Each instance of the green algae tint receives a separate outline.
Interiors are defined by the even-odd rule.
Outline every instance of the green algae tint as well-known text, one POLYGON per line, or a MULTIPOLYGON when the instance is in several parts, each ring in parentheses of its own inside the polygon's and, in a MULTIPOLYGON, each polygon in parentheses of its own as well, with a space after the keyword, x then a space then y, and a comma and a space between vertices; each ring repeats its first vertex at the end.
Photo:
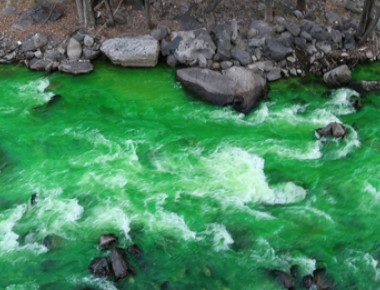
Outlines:
MULTIPOLYGON (((355 92, 346 89, 328 91, 319 78, 291 79, 272 83, 269 97, 250 115, 244 116, 227 108, 218 108, 203 103, 189 95, 174 80, 175 70, 161 67, 151 70, 118 68, 98 62, 94 74, 76 77, 55 73, 48 77, 13 66, 0 66, 0 189, 0 289, 160 289, 162 282, 169 281, 171 289, 281 289, 281 285, 268 274, 268 268, 288 271, 291 265, 299 265, 299 276, 310 274, 317 267, 325 267, 339 289, 380 289, 380 242, 378 238, 380 203, 380 94, 373 93, 364 100, 364 108, 356 114, 349 103, 355 92), (139 259, 128 256, 129 263, 136 269, 137 275, 116 283, 111 280, 95 278, 90 275, 88 266, 93 258, 110 255, 97 249, 97 241, 101 233, 114 233, 119 236, 121 248, 137 243, 144 251, 143 257, 139 259), (347 126, 349 134, 344 140, 317 140, 313 130, 338 120, 347 126), (56 93, 63 97, 50 106, 44 104, 56 93), (29 201, 32 193, 37 193, 36 205, 32 206, 29 201), (43 243, 46 236, 52 244, 48 250, 43 243)), ((369 78, 378 79, 379 63, 359 68, 354 75, 355 79, 369 78)))

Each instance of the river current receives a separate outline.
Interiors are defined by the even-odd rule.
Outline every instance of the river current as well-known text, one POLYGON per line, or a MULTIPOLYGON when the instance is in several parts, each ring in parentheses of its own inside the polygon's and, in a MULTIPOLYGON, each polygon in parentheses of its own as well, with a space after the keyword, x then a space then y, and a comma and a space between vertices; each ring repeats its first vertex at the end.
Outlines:
MULTIPOLYGON (((93 74, 77 77, 57 73, 47 76, 15 66, 0 66, 0 289, 158 289, 167 280, 173 289, 282 289, 280 284, 267 272, 272 269, 287 271, 293 265, 298 265, 300 277, 323 267, 339 289, 380 289, 380 222, 380 93, 374 93, 364 98, 362 110, 355 112, 350 100, 358 94, 348 89, 328 90, 319 78, 289 79, 272 83, 269 95, 253 112, 246 116, 225 108, 214 107, 199 101, 185 91, 175 80, 175 70, 162 66, 152 70, 120 68, 98 62, 93 74), (144 251, 141 258, 127 257, 137 274, 119 282, 91 276, 88 266, 93 258, 109 255, 96 246, 101 233, 115 233, 119 238, 119 247, 126 247, 136 243, 144 251), (342 122, 348 129, 348 136, 342 140, 317 139, 313 131, 334 121, 342 122), (62 98, 47 106, 47 101, 58 93, 62 98), (33 206, 29 200, 35 192, 37 197, 33 206), (54 244, 46 248, 46 237, 54 244)), ((354 79, 379 79, 380 63, 356 68, 354 79)))

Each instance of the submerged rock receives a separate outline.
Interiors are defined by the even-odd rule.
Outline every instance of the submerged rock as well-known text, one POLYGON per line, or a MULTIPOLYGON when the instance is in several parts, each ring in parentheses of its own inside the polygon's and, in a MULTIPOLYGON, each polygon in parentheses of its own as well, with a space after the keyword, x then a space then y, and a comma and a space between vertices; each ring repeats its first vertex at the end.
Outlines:
POLYGON ((233 67, 221 72, 212 71, 208 69, 192 68, 181 69, 177 71, 177 78, 184 86, 192 92, 198 95, 205 101, 215 105, 222 106, 232 105, 235 110, 245 113, 248 113, 257 104, 259 100, 263 98, 267 92, 267 84, 265 79, 259 75, 254 73, 250 70, 240 67, 233 67))
POLYGON ((116 235, 112 234, 102 234, 99 239, 99 247, 103 249, 108 249, 115 245, 118 241, 118 239, 116 235))
POLYGON ((144 36, 131 37, 119 38, 115 38, 105 41, 101 47, 101 51, 110 59, 112 63, 126 67, 153 67, 157 65, 159 52, 159 45, 158 41, 149 35, 142 35, 144 36))
POLYGON ((283 271, 279 270, 272 270, 271 273, 278 279, 282 286, 286 289, 294 289, 295 285, 295 279, 289 274, 283 271))
POLYGON ((327 274, 325 269, 316 269, 313 273, 315 283, 317 287, 317 289, 326 290, 331 290, 336 289, 336 286, 333 280, 327 274))
POLYGON ((316 132, 318 135, 318 137, 326 137, 331 136, 335 138, 342 138, 347 134, 347 130, 342 124, 335 122, 331 122, 333 123, 329 123, 326 127, 317 129, 316 132))
POLYGON ((134 244, 131 246, 130 246, 127 248, 127 252, 131 255, 135 257, 137 257, 137 258, 142 256, 142 251, 138 245, 134 244))
POLYGON ((110 265, 108 258, 96 258, 92 260, 89 266, 89 269, 91 273, 92 274, 96 277, 104 277, 111 276, 112 274, 111 268, 110 265))
POLYGON ((43 239, 43 243, 46 248, 50 250, 58 248, 62 246, 62 242, 63 240, 60 236, 53 234, 49 235, 48 235, 43 239))
POLYGON ((307 289, 309 289, 313 286, 314 282, 314 277, 311 275, 307 275, 303 277, 302 282, 303 286, 307 289))

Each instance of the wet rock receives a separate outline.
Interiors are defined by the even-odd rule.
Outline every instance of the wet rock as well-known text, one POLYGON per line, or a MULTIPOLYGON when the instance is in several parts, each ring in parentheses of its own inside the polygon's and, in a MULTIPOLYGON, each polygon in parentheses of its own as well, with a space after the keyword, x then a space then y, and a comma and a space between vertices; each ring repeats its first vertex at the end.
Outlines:
POLYGON ((61 237, 57 235, 53 234, 46 236, 43 240, 43 244, 46 248, 50 250, 58 248, 62 246, 62 241, 63 241, 61 237))
POLYGON ((112 268, 114 276, 115 281, 118 281, 128 276, 129 274, 134 273, 133 269, 129 267, 125 259, 123 250, 120 248, 112 248, 110 261, 112 268))
POLYGON ((58 70, 62 72, 74 75, 78 75, 85 74, 92 72, 94 68, 90 61, 63 61, 58 65, 58 70))
POLYGON ((170 67, 174 67, 177 66, 178 62, 178 60, 176 59, 174 55, 171 54, 167 57, 166 62, 170 67))
POLYGON ((127 248, 127 252, 131 255, 137 258, 141 257, 142 255, 142 251, 138 245, 136 244, 134 244, 132 245, 127 248))
POLYGON ((82 53, 82 46, 80 42, 74 38, 70 38, 67 48, 67 55, 70 61, 71 60, 77 60, 81 57, 82 53))
POLYGON ((335 138, 344 138, 347 132, 346 128, 341 124, 336 122, 331 122, 333 123, 329 123, 326 127, 317 129, 316 132, 317 133, 319 137, 326 137, 331 136, 335 138))
POLYGON ((207 69, 191 68, 181 69, 177 71, 177 79, 182 83, 184 87, 201 97, 205 101, 215 105, 222 106, 231 105, 238 111, 245 113, 249 112, 267 92, 267 87, 266 80, 262 77, 254 73, 250 70, 240 67, 230 67, 232 68, 222 71, 221 73, 207 69))
POLYGON ((33 207, 36 203, 37 199, 37 193, 35 193, 31 196, 30 201, 30 203, 33 207))
POLYGON ((309 289, 313 286, 314 282, 314 277, 311 275, 307 275, 305 276, 304 276, 302 280, 302 285, 303 283, 304 288, 309 289))
POLYGON ((295 281, 293 277, 287 273, 283 271, 279 270, 272 270, 271 273, 278 279, 282 286, 283 287, 286 289, 294 289, 295 285, 295 281))
POLYGON ((380 81, 356 81, 358 82, 353 82, 349 84, 349 87, 354 90, 362 94, 364 94, 368 93, 372 91, 380 91, 380 81))
POLYGON ((11 29, 15 30, 25 30, 33 25, 48 22, 55 21, 62 17, 63 13, 59 10, 54 7, 46 1, 42 1, 29 9, 18 18, 15 23, 11 27, 11 29))
POLYGON ((96 277, 105 277, 110 276, 112 275, 112 271, 111 269, 109 260, 106 258, 96 258, 92 260, 89 266, 89 269, 92 275, 93 275, 96 277))
POLYGON ((324 290, 329 290, 336 289, 336 286, 334 282, 327 274, 325 269, 316 269, 313 273, 315 283, 317 287, 317 289, 324 290))
POLYGON ((323 75, 323 79, 326 84, 329 88, 337 88, 348 85, 350 83, 351 79, 351 72, 347 65, 342 65, 332 70, 327 72, 323 75))
POLYGON ((99 239, 99 247, 102 249, 108 249, 117 244, 118 240, 117 236, 113 234, 102 234, 99 239))
POLYGON ((142 35, 144 36, 130 37, 120 38, 116 38, 110 39, 104 42, 101 47, 101 51, 110 59, 112 63, 126 67, 153 67, 157 65, 159 52, 159 45, 158 41, 149 35, 142 35))
POLYGON ((166 281, 162 283, 160 287, 160 289, 164 290, 172 288, 171 287, 169 281, 166 281))

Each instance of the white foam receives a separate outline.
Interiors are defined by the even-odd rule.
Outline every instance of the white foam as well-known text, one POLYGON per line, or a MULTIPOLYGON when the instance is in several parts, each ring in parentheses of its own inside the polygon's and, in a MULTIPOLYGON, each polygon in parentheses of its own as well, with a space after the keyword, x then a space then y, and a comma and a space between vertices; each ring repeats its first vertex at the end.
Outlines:
POLYGON ((86 221, 89 222, 91 227, 94 227, 98 229, 112 229, 116 228, 123 232, 126 239, 130 241, 129 232, 130 230, 131 214, 128 214, 126 209, 129 205, 126 202, 119 206, 120 207, 106 204, 102 204, 92 210, 91 218, 86 221))
POLYGON ((77 279, 73 279, 74 284, 80 284, 80 282, 98 287, 99 289, 106 290, 118 290, 118 289, 114 284, 113 282, 103 278, 98 278, 91 276, 86 276, 79 280, 79 283, 75 283, 77 282, 77 279))
POLYGON ((144 203, 146 208, 150 209, 150 211, 146 210, 144 214, 148 219, 148 225, 151 231, 158 231, 175 233, 179 233, 185 241, 186 240, 197 239, 197 233, 189 228, 185 221, 183 216, 178 215, 177 213, 171 212, 164 210, 163 206, 168 195, 164 193, 160 193, 146 199, 145 199, 144 203))
POLYGON ((54 93, 50 92, 45 92, 46 89, 50 84, 49 80, 45 78, 35 80, 31 81, 24 85, 18 86, 18 93, 19 91, 21 97, 25 97, 39 102, 37 103, 44 103, 50 100, 54 93))
POLYGON ((57 232, 61 235, 63 231, 62 229, 67 226, 71 227, 76 224, 76 221, 80 219, 84 211, 83 207, 79 205, 78 201, 75 199, 59 199, 52 196, 49 196, 36 204, 33 209, 33 213, 35 216, 36 223, 41 233, 57 233, 57 232))
POLYGON ((22 284, 15 284, 9 285, 5 287, 5 290, 35 290, 40 289, 39 285, 37 283, 33 282, 26 282, 22 284))
POLYGON ((209 235, 213 237, 214 245, 214 249, 217 251, 222 251, 229 250, 230 245, 234 243, 233 239, 227 230, 224 225, 215 223, 211 223, 213 224, 208 224, 205 231, 200 234, 208 236, 209 235))
POLYGON ((252 202, 268 204, 280 204, 296 202, 306 197, 306 191, 301 187, 289 182, 271 187, 268 183, 264 171, 264 159, 248 152, 243 149, 235 147, 221 148, 204 161, 206 169, 206 173, 210 176, 209 181, 210 191, 217 193, 213 196, 217 198, 235 203, 248 202, 252 202))
POLYGON ((375 281, 380 281, 380 268, 378 267, 379 263, 378 260, 374 259, 373 256, 368 253, 356 250, 349 250, 348 257, 345 261, 346 266, 347 265, 354 270, 354 272, 362 272, 367 273, 368 277, 371 273, 375 281))
POLYGON ((373 185, 368 182, 366 182, 365 185, 365 191, 371 194, 375 199, 380 200, 380 191, 376 189, 373 185))
POLYGON ((21 220, 25 213, 27 209, 27 205, 18 205, 16 208, 5 211, 4 213, 0 215, 0 256, 7 252, 15 251, 28 250, 38 254, 46 252, 46 248, 42 245, 37 243, 28 243, 22 246, 20 246, 18 241, 19 235, 13 232, 13 228, 17 223, 17 222, 21 220))
POLYGON ((352 98, 355 97, 359 97, 359 93, 353 90, 345 88, 340 88, 342 89, 335 90, 332 92, 332 96, 331 100, 326 103, 329 107, 329 110, 338 115, 345 115, 354 113, 356 111, 354 107, 353 106, 352 98))

